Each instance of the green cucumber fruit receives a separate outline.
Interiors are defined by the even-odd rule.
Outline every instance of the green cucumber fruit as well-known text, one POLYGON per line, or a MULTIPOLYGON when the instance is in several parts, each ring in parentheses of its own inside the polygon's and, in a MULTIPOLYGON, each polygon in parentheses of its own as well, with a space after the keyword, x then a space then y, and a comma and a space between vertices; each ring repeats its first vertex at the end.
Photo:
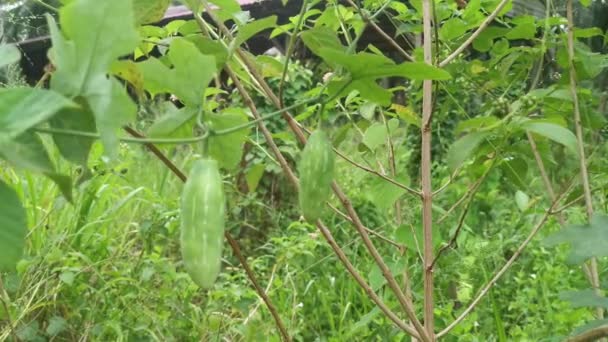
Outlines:
POLYGON ((181 200, 181 234, 180 239, 182 256, 185 268, 193 281, 203 289, 208 289, 212 287, 220 271, 225 225, 225 198, 222 180, 217 161, 210 159, 201 159, 195 161, 183 189, 181 200))
POLYGON ((299 202, 302 214, 307 221, 313 222, 320 218, 328 200, 331 192, 331 184, 333 180, 333 176, 335 160, 335 156, 330 139, 325 131, 319 129, 313 132, 310 136, 302 153, 298 169, 299 173, 300 181, 299 202))

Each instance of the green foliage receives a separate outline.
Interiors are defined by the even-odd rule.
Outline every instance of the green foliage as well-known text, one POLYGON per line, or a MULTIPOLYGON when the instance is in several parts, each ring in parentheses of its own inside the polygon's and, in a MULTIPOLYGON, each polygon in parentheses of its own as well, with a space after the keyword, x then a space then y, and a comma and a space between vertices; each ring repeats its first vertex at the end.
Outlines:
POLYGON ((595 215, 591 221, 587 224, 571 225, 547 238, 544 242, 549 246, 553 246, 562 243, 567 243, 571 245, 572 249, 569 256, 568 261, 573 264, 580 264, 593 257, 602 257, 607 256, 606 244, 608 243, 608 216, 602 215, 595 215))
MULTIPOLYGON (((470 1, 464 9, 445 1, 434 2, 438 39, 433 48, 434 65, 425 64, 422 49, 415 49, 411 37, 421 34, 422 2, 362 2, 358 8, 336 3, 316 3, 285 22, 275 15, 255 20, 233 0, 209 1, 214 15, 229 31, 218 30, 216 25, 201 25, 200 18, 154 26, 171 2, 164 0, 62 0, 57 17, 46 15, 53 46, 48 54, 55 68, 50 74, 50 90, 18 85, 0 89, 0 133, 1 181, 0 238, 2 280, 0 318, 11 322, 0 330, 0 340, 8 339, 13 325, 19 340, 280 340, 273 319, 234 255, 223 248, 223 228, 237 240, 253 272, 270 297, 294 341, 408 340, 355 283, 312 222, 321 218, 348 259, 388 307, 396 311, 399 306, 382 272, 343 213, 353 214, 328 192, 333 179, 340 185, 391 275, 408 289, 419 312, 424 301, 423 230, 420 182, 421 129, 431 130, 433 227, 432 231, 435 324, 438 332, 450 325, 476 297, 477 293, 514 255, 519 257, 467 316, 444 339, 469 341, 550 340, 592 329, 606 321, 592 321, 593 307, 607 307, 602 293, 593 292, 576 266, 596 256, 602 276, 607 247, 605 204, 606 171, 605 98, 599 81, 608 66, 605 50, 589 42, 605 34, 600 28, 575 29, 574 53, 578 106, 572 95, 564 17, 515 16, 510 3, 461 55, 443 68, 435 67, 470 36, 496 6, 497 1, 470 1), (177 169, 201 157, 212 159, 214 175, 196 183, 205 189, 199 193, 183 192, 179 179, 143 148, 121 143, 156 144, 177 169), (273 38, 285 34, 296 42, 293 56, 251 56, 243 43, 270 31, 273 38), (582 150, 586 151, 595 215, 591 222, 561 227, 559 222, 584 222, 583 185, 578 183, 582 150), (309 155, 317 131, 302 152, 293 130, 322 128, 328 133, 313 159, 309 155), (397 29, 389 35, 413 57, 400 53, 382 39, 369 41, 369 20, 397 29), (433 80, 432 125, 422 126, 423 80, 433 80), (282 169, 298 165, 306 222, 301 219, 295 189, 282 169), (193 230, 181 242, 188 252, 180 256, 180 221, 189 226, 222 226, 210 236, 193 230), (537 241, 530 234, 555 199, 560 199, 546 223, 537 241), (124 137, 124 126, 146 132, 149 139, 124 137), (571 115, 576 108, 581 111, 580 128, 571 115), (253 126, 264 124, 272 141, 253 126), (276 99, 291 110, 277 113, 276 99), (280 166, 275 147, 287 163, 280 166), (345 158, 334 157, 332 146, 345 158), (327 210, 326 201, 339 210, 327 210)), ((0 68, 14 72, 21 53, 12 45, 0 45, 0 68)), ((198 14, 203 10, 199 1, 183 1, 198 14)))
POLYGON ((1 233, 2 237, 1 242, 3 251, 2 258, 0 258, 0 269, 5 272, 12 271, 22 255, 22 250, 24 246, 24 240, 27 230, 27 223, 25 211, 16 192, 4 182, 0 181, 0 196, 3 204, 0 210, 2 227, 1 233))

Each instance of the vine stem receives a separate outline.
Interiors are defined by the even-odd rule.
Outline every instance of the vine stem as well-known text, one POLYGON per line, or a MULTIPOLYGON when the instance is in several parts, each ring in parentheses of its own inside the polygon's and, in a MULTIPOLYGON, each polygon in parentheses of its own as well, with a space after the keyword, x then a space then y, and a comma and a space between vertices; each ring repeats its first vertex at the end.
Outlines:
MULTIPOLYGON (((431 150, 432 130, 433 92, 433 84, 432 80, 423 80, 423 87, 422 115, 421 136, 421 179, 422 187, 421 191, 422 203, 422 217, 423 235, 424 239, 423 243, 424 285, 424 323, 427 334, 431 336, 431 340, 435 341, 436 337, 434 334, 434 303, 433 264, 434 260, 433 241, 433 232, 432 201, 433 197, 432 182, 432 154, 431 150)), ((432 29, 432 4, 431 0, 422 0, 423 16, 423 43, 424 61, 426 64, 433 65, 432 47, 433 38, 432 29)))
MULTIPOLYGON (((280 317, 276 308, 264 290, 260 285, 258 280, 242 253, 237 241, 232 236, 228 231, 223 234, 231 247, 233 252, 241 264, 256 292, 262 299, 273 317, 278 328, 285 341, 292 341, 280 317)), ((153 143, 146 143, 145 146, 167 167, 183 182, 186 182, 187 176, 162 152, 153 143)), ((144 138, 144 135, 129 127, 124 127, 124 130, 131 135, 138 138, 144 138)))
MULTIPOLYGON (((350 201, 336 182, 333 182, 332 187, 335 193, 351 218, 354 226, 363 241, 364 245, 375 261, 387 281, 389 287, 395 295, 410 320, 413 324, 416 332, 420 335, 420 340, 427 341, 432 341, 416 316, 412 302, 406 298, 397 282, 386 264, 375 247, 350 201)), ((254 63, 251 60, 238 46, 234 51, 248 69, 250 74, 261 87, 274 106, 280 108, 281 106, 280 101, 256 68, 254 63)), ((307 140, 297 121, 287 112, 282 115, 300 143, 305 144, 307 140)), ((205 9, 218 28, 226 37, 232 41, 233 37, 231 33, 221 20, 218 19, 210 9, 207 3, 203 0, 205 9)), ((199 14, 196 19, 199 24, 204 26, 204 21, 199 14)), ((412 331, 405 331, 412 334, 412 331)))
MULTIPOLYGON (((230 134, 257 124, 261 121, 264 121, 281 114, 285 112, 303 105, 318 101, 321 103, 332 101, 333 97, 320 102, 321 96, 315 97, 264 115, 260 115, 253 120, 247 122, 239 125, 222 130, 216 131, 206 131, 203 135, 191 138, 181 138, 179 139, 165 138, 123 137, 118 140, 127 143, 150 144, 191 144, 203 141, 210 135, 218 136, 230 134)), ((50 134, 74 136, 93 139, 100 139, 100 134, 92 132, 44 127, 36 127, 33 130, 39 133, 50 134)))
MULTIPOLYGON (((574 51, 574 30, 573 7, 573 0, 568 0, 566 8, 568 25, 567 35, 568 47, 568 56, 570 85, 570 89, 574 107, 574 117, 579 157, 580 165, 580 171, 584 193, 587 218, 588 222, 591 222, 594 212, 588 172, 586 161, 584 143, 584 137, 581 120, 580 108, 577 90, 576 70, 574 63, 575 54, 574 51)), ((589 267, 591 275, 592 286, 597 294, 601 295, 598 267, 596 258, 592 258, 589 263, 589 267)), ((596 315, 599 320, 604 317, 604 309, 598 307, 596 311, 596 315)))

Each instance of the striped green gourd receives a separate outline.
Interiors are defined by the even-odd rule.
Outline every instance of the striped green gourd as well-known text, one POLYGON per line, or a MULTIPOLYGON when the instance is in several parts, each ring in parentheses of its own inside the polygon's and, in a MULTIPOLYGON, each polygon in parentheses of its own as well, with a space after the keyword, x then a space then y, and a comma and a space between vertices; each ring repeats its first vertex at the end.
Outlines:
POLYGON ((313 222, 320 218, 325 208, 326 204, 331 192, 331 184, 333 180, 333 176, 335 160, 335 156, 330 139, 325 131, 318 129, 311 134, 302 153, 298 169, 299 173, 300 181, 299 202, 302 214, 307 221, 313 222))
POLYGON ((222 181, 217 161, 210 159, 201 159, 195 161, 183 189, 181 200, 181 234, 180 239, 182 256, 185 268, 194 282, 202 288, 207 289, 212 287, 220 271, 225 225, 225 198, 222 181))

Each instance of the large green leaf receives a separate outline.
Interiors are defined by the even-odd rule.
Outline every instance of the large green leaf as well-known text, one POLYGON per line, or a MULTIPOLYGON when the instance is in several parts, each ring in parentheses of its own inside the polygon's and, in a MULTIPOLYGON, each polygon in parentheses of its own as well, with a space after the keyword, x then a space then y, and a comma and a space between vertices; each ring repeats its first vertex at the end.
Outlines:
POLYGON ((317 56, 321 56, 321 49, 330 49, 339 51, 343 51, 347 48, 342 44, 337 36, 334 31, 326 27, 319 27, 302 32, 301 36, 302 40, 309 49, 317 56))
POLYGON ((244 25, 240 27, 234 43, 237 47, 242 44, 260 32, 273 27, 276 27, 276 23, 277 17, 275 15, 264 18, 255 20, 244 25))
POLYGON ((0 201, 2 204, 0 207, 0 249, 3 253, 0 253, 0 271, 4 272, 13 271, 17 263, 20 259, 22 255, 27 231, 27 224, 26 213, 15 190, 10 187, 0 179, 0 201))
POLYGON ((574 153, 578 154, 577 144, 577 140, 575 135, 569 130, 559 125, 553 123, 545 122, 539 122, 530 120, 523 123, 522 128, 526 130, 530 131, 536 134, 543 136, 563 145, 568 149, 574 153))
POLYGON ((567 301, 569 301, 574 308, 585 307, 600 307, 608 309, 608 298, 599 295, 592 289, 587 289, 580 291, 568 291, 560 293, 560 299, 567 301))
POLYGON ((447 155, 447 162, 450 169, 454 170, 460 166, 466 159, 470 157, 479 144, 487 137, 491 134, 487 132, 473 132, 461 138, 454 143, 450 148, 447 155))
POLYGON ((195 44, 199 51, 205 55, 211 55, 215 58, 217 70, 221 70, 226 62, 228 58, 228 52, 226 48, 220 42, 210 38, 204 36, 199 34, 195 34, 186 37, 187 40, 195 44))
POLYGON ((254 165, 247 171, 246 178, 247 187, 250 193, 251 193, 255 192, 263 175, 264 175, 265 170, 265 166, 262 162, 258 164, 254 165))
POLYGON ((568 262, 572 264, 580 264, 593 257, 603 257, 608 256, 608 216, 602 215, 595 215, 589 224, 572 224, 545 239, 545 245, 550 246, 566 243, 570 245, 570 252, 568 258, 568 262))
POLYGON ((15 45, 9 44, 0 45, 0 68, 15 63, 19 61, 21 57, 21 53, 15 45))
POLYGON ((88 0, 75 0, 60 9, 61 33, 52 17, 47 16, 53 44, 51 56, 56 69, 51 80, 51 88, 72 97, 81 96, 86 99, 95 117, 96 122, 106 154, 111 157, 117 155, 118 143, 117 133, 123 125, 135 117, 136 108, 124 89, 116 80, 108 78, 111 64, 116 59, 133 51, 137 45, 138 39, 133 11, 133 4, 131 0, 108 0, 104 1, 88 0))
POLYGON ((373 151, 378 147, 386 143, 388 135, 387 129, 385 124, 380 123, 375 123, 368 127, 364 134, 363 138, 363 142, 369 149, 373 151))
POLYGON ((77 106, 74 102, 53 91, 41 89, 29 88, 12 88, 10 89, 0 89, 0 142, 15 138, 25 131, 50 118, 60 110, 64 108, 77 106))
MULTIPOLYGON (((60 129, 73 130, 95 133, 96 129, 95 119, 91 111, 84 108, 69 108, 61 111, 48 122, 52 128, 60 129)), ((69 135, 55 134, 53 140, 62 156, 69 161, 86 167, 90 151, 93 144, 93 139, 69 135)))
POLYGON ((136 23, 141 24, 155 23, 163 18, 166 11, 171 3, 171 0, 133 0, 133 4, 136 23))
POLYGON ((387 57, 375 54, 362 52, 355 54, 350 54, 339 50, 328 48, 320 48, 320 55, 329 65, 339 65, 345 68, 351 75, 353 79, 374 79, 397 76, 417 80, 443 80, 451 78, 450 74, 446 71, 422 62, 417 62, 396 64, 387 57))
POLYGON ((386 89, 378 85, 374 79, 362 79, 358 80, 352 81, 347 84, 348 80, 341 80, 331 81, 328 88, 330 96, 345 96, 349 94, 353 91, 357 91, 362 98, 379 104, 383 106, 391 105, 392 93, 386 89))
POLYGON ((51 160, 45 147, 40 138, 37 134, 30 132, 26 132, 13 140, 0 144, 0 158, 7 160, 13 166, 35 172, 44 174, 57 184, 62 193, 68 201, 72 201, 72 182, 69 176, 59 174, 56 170, 54 165, 51 160))
MULTIPOLYGON (((208 140, 210 156, 217 160, 220 166, 226 169, 231 170, 237 166, 241 158, 243 151, 243 145, 246 140, 250 130, 249 127, 224 135, 212 135, 208 140)), ((229 129, 247 122, 248 120, 247 116, 243 110, 239 108, 230 108, 219 114, 211 114, 206 118, 211 129, 215 131, 219 131, 229 129)))
POLYGON ((63 7, 60 12, 61 28, 65 36, 58 29, 52 17, 47 16, 50 28, 53 45, 52 59, 56 69, 51 82, 52 88, 60 88, 62 93, 70 95, 77 95, 95 91, 94 86, 99 83, 96 79, 106 75, 112 62, 119 57, 131 53, 137 45, 138 40, 133 11, 133 5, 131 0, 76 0, 63 7))
POLYGON ((174 66, 175 77, 171 78, 172 84, 172 90, 178 98, 188 105, 197 106, 202 105, 204 92, 206 88, 216 72, 216 64, 214 56, 203 55, 194 44, 185 39, 176 39, 172 41, 169 51, 169 57, 174 66))
POLYGON ((119 141, 119 133, 125 124, 135 119, 137 108, 120 83, 115 79, 109 79, 104 77, 96 80, 95 92, 89 93, 87 97, 89 105, 95 116, 96 126, 101 136, 101 140, 104 146, 105 154, 113 158, 118 154, 119 141))
POLYGON ((192 126, 191 124, 195 118, 198 112, 195 108, 191 108, 187 107, 179 109, 175 108, 172 104, 168 104, 164 107, 166 111, 165 115, 154 122, 148 130, 148 135, 151 137, 192 137, 192 126), (187 126, 190 129, 183 129, 187 126), (184 134, 178 134, 182 132, 184 134))
POLYGON ((170 69, 159 60, 155 58, 150 58, 142 62, 136 63, 137 67, 140 71, 143 77, 143 88, 150 93, 153 97, 158 94, 169 92, 172 84, 174 75, 171 69, 170 69))

